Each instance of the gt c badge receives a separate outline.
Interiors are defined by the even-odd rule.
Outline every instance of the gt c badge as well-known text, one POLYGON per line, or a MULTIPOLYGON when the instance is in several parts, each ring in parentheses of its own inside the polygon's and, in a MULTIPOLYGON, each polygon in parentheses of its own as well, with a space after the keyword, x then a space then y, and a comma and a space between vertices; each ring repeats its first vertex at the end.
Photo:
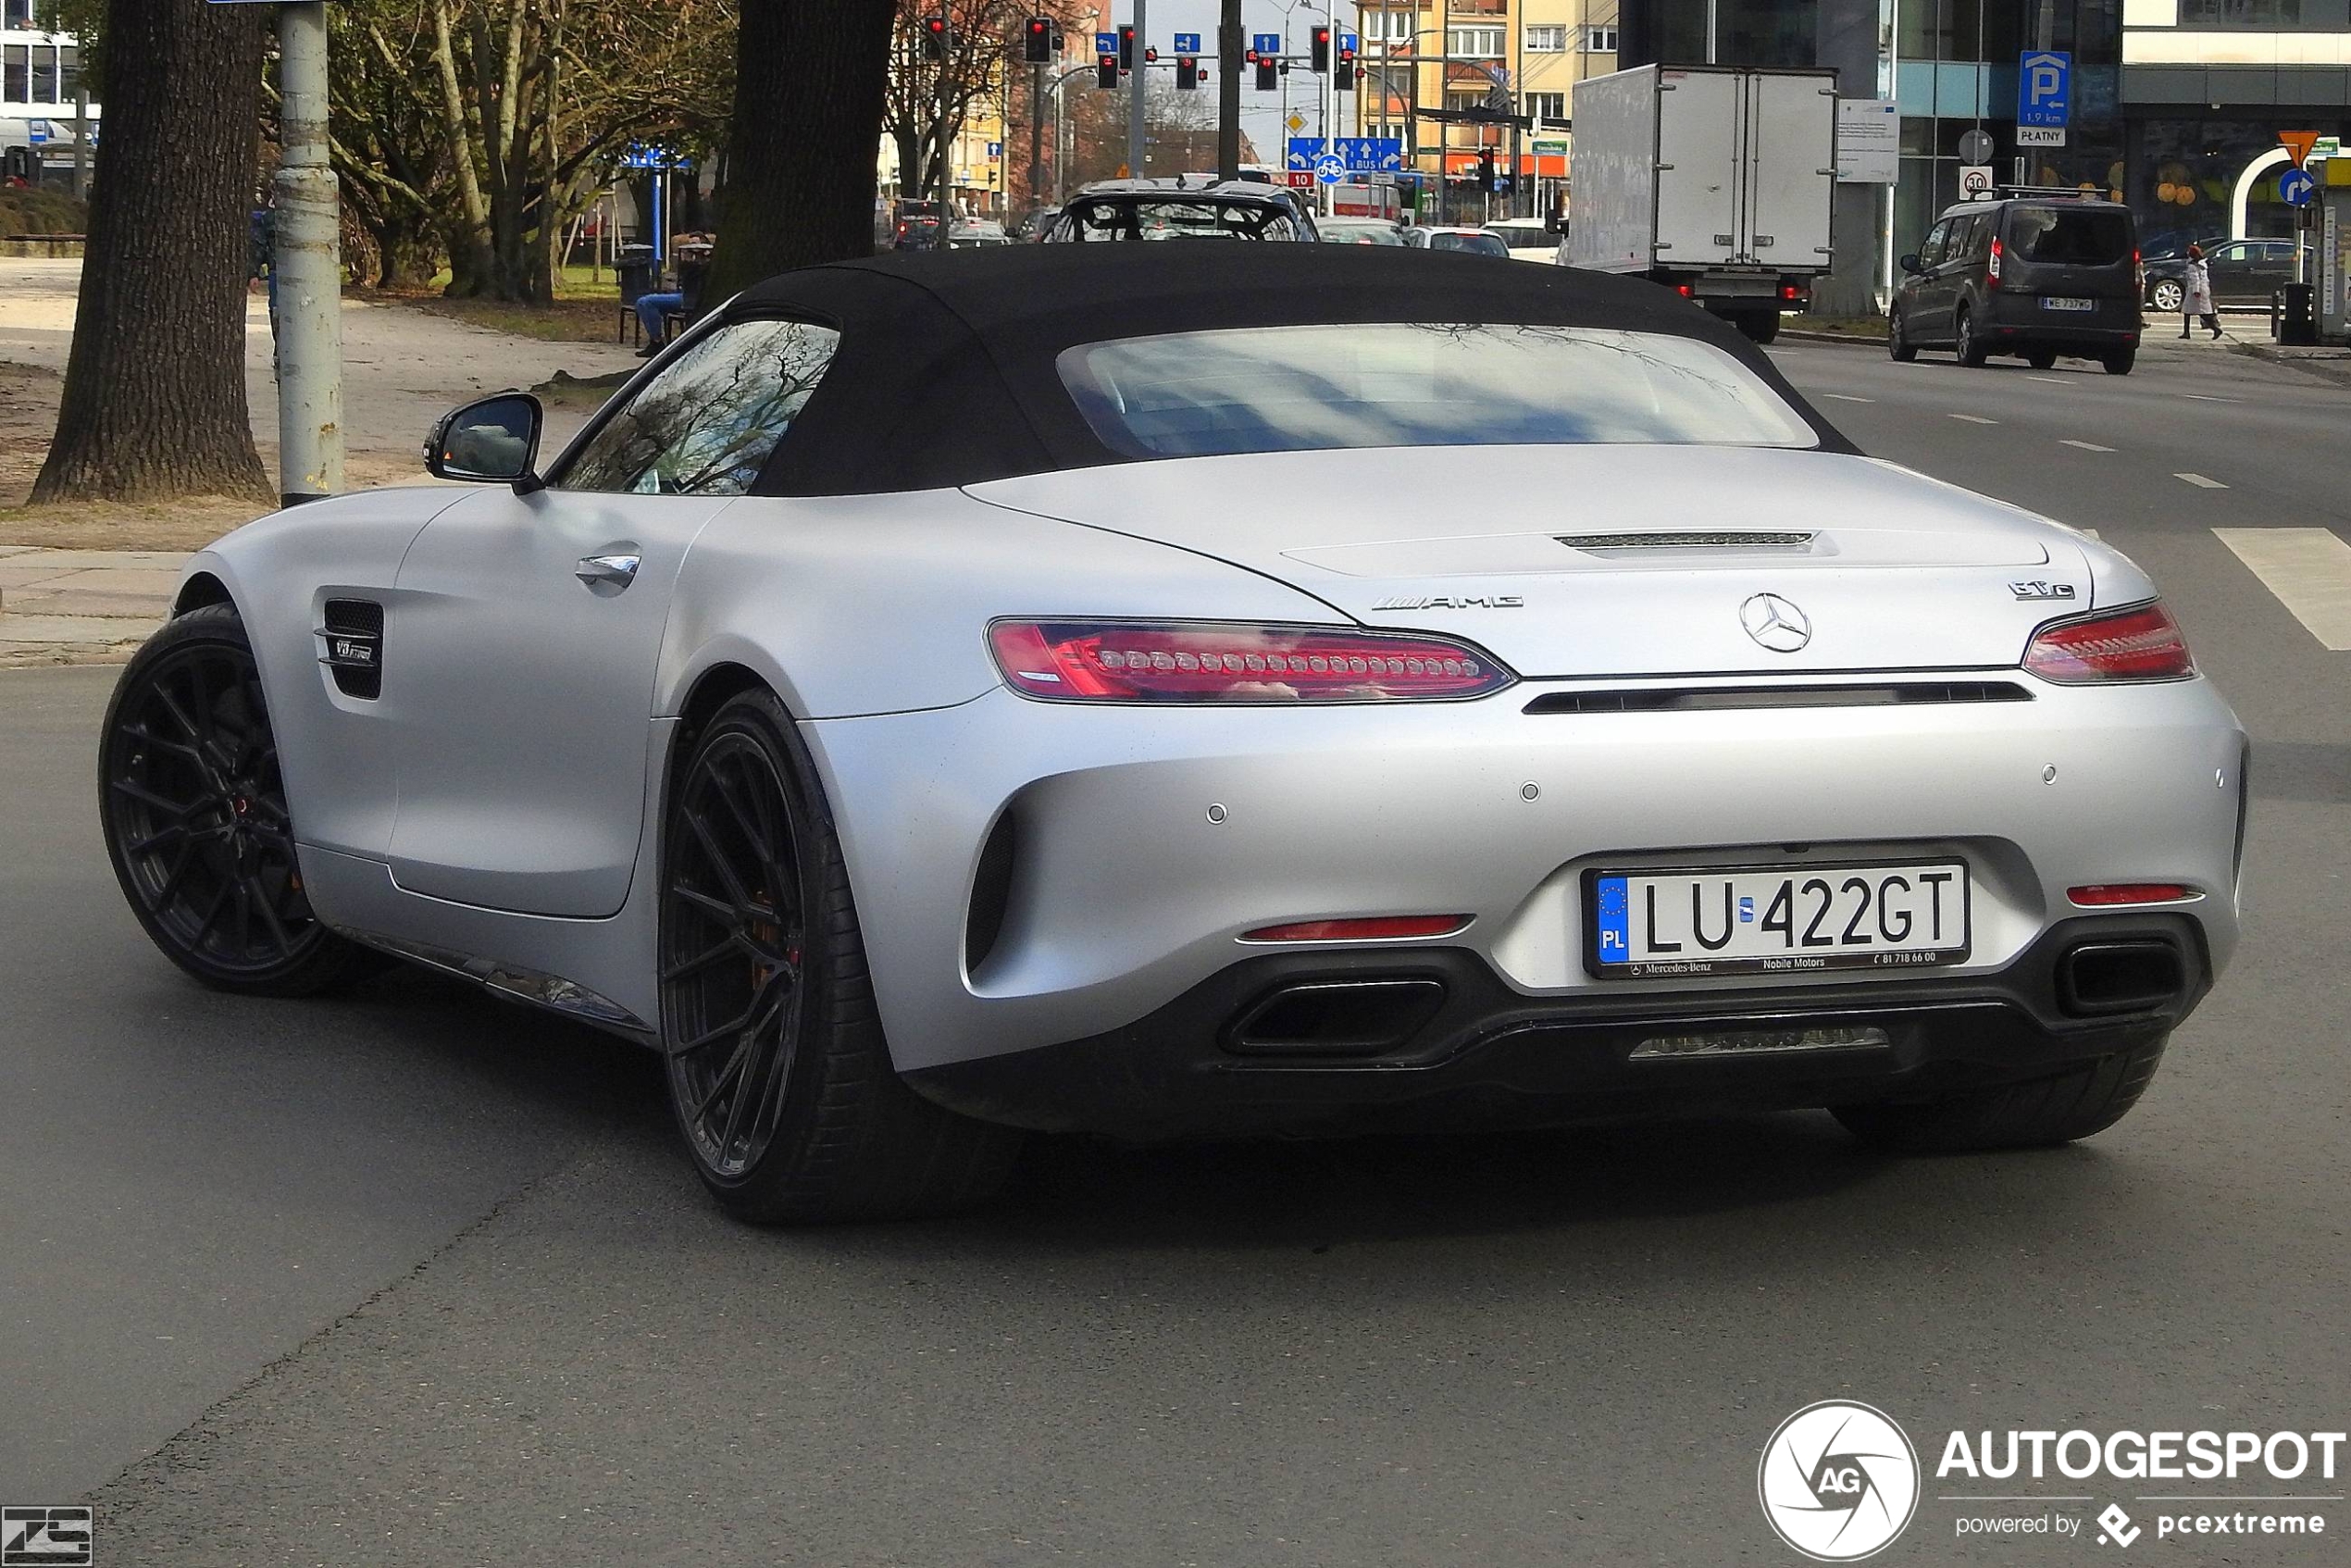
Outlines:
POLYGON ((2073 584, 2036 580, 2012 581, 2009 586, 2015 599, 2019 601, 2069 601, 2076 598, 2076 590, 2073 584))
POLYGON ((1807 647, 1813 632, 1808 616, 1792 603, 1773 593, 1759 593, 1748 598, 1740 608, 1740 620, 1747 632, 1759 645, 1774 652, 1792 653, 1807 647))

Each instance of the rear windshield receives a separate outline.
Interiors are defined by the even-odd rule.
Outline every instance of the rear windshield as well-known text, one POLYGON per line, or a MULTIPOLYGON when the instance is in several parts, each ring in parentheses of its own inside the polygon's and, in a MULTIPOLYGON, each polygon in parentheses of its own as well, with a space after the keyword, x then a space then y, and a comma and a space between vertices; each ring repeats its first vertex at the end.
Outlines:
POLYGON ((1429 235, 1428 248, 1434 251, 1460 251, 1507 257, 1508 248, 1500 237, 1493 233, 1482 232, 1468 234, 1440 231, 1429 235))
POLYGON ((2110 266, 2127 261, 2133 247, 2129 214, 2116 209, 2073 209, 2039 205, 2020 205, 2009 208, 2008 247, 2020 260, 2084 266, 2110 266))
POLYGON ((1188 202, 1143 198, 1132 200, 1099 200, 1071 205, 1065 218, 1078 241, 1162 240, 1208 238, 1294 241, 1301 238, 1297 226, 1280 206, 1252 202, 1188 202))
POLYGON ((1619 443, 1808 447, 1818 445, 1816 434, 1789 404, 1730 354, 1696 339, 1609 329, 1509 325, 1375 324, 1226 330, 1124 340, 1069 348, 1056 361, 1062 379, 1097 435, 1112 449, 1138 458, 1362 447, 1619 443))

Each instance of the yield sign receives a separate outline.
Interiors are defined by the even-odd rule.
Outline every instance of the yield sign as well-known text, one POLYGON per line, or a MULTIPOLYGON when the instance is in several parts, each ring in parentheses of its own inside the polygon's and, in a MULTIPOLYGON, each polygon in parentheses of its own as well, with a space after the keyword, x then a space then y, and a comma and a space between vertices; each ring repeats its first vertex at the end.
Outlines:
POLYGON ((2314 131, 2282 131, 2277 133, 2280 141, 2288 151, 2296 168, 2303 166, 2314 148, 2320 134, 2314 131))

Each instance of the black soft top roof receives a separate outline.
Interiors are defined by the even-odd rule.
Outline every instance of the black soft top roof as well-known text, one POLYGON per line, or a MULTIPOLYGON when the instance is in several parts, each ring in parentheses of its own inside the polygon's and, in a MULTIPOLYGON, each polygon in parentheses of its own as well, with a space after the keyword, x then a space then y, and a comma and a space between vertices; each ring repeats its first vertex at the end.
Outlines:
POLYGON ((1115 339, 1238 327, 1389 322, 1503 323, 1618 328, 1702 339, 1732 353, 1803 414, 1829 450, 1854 451, 1738 332, 1666 290, 1644 281, 1518 261, 1395 248, 1175 239, 1157 243, 1039 244, 945 253, 905 253, 799 269, 750 288, 725 307, 725 318, 781 315, 816 320, 841 332, 837 356, 756 487, 766 494, 844 494, 951 487, 1024 474, 1129 461, 1097 439, 1060 381, 1054 360, 1065 348, 1115 339))

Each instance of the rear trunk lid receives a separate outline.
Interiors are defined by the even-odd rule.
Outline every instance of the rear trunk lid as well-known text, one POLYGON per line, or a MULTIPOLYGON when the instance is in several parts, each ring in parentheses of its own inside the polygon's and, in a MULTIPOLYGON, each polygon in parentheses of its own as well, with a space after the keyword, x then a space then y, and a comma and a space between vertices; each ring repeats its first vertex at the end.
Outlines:
MULTIPOLYGON (((1387 449, 1249 454, 1136 463, 1035 475, 970 486, 969 494, 997 505, 1169 544, 1284 581, 1365 625, 1438 631, 1477 642, 1526 678, 1622 677, 2014 666, 2037 624, 2091 605, 2089 563, 2069 532, 2024 512, 1872 459, 1810 451, 1627 445, 1387 449), (1741 616, 1758 594, 1775 594, 1809 623, 1810 640, 1787 652, 1763 645, 1741 616)), ((1188 612, 1213 619, 1216 605, 1188 612)))

